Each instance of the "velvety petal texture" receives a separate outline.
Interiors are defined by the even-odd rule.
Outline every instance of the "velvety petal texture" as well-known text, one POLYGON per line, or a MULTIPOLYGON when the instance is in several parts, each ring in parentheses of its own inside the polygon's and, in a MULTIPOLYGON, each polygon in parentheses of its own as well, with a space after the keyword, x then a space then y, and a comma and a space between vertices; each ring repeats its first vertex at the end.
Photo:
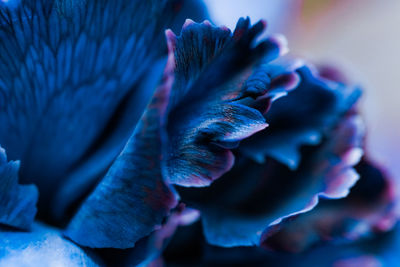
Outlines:
POLYGON ((165 136, 163 131, 167 106, 172 83, 174 78, 173 73, 173 56, 172 52, 166 67, 163 79, 146 111, 137 126, 132 136, 122 152, 113 164, 106 175, 96 188, 84 202, 68 227, 65 234, 79 245, 95 248, 116 248, 123 249, 133 247, 138 240, 148 235, 159 227, 172 208, 176 206, 175 196, 169 187, 164 183, 163 176, 162 148, 165 136))
POLYGON ((0 147, 0 224, 24 230, 29 230, 33 221, 37 211, 36 207, 36 203, 38 199, 38 189, 33 185, 22 185, 18 184, 18 180, 19 162, 11 161, 7 161, 6 151, 0 147))
MULTIPOLYGON (((250 19, 240 19, 234 32, 224 27, 216 27, 207 21, 200 24, 187 20, 179 37, 171 32, 166 33, 171 45, 174 49, 176 61, 175 73, 176 77, 173 87, 169 109, 170 113, 168 119, 168 144, 167 159, 168 182, 179 185, 200 187, 206 186, 233 167, 234 157, 230 149, 234 147, 243 139, 267 127, 264 118, 259 110, 246 104, 243 100, 248 97, 268 97, 270 87, 267 81, 258 86, 253 83, 245 84, 246 80, 252 74, 252 67, 262 59, 267 62, 279 56, 284 50, 284 43, 281 39, 272 37, 257 44, 255 40, 265 27, 264 22, 260 22, 250 27, 250 19)), ((263 103, 264 109, 270 105, 267 101, 263 103)))
POLYGON ((155 82, 162 75, 166 58, 166 48, 164 40, 164 29, 169 26, 183 23, 181 12, 189 11, 186 15, 195 14, 200 17, 207 13, 201 13, 202 8, 190 11, 190 7, 202 7, 195 1, 161 1, 125 0, 116 2, 87 0, 40 0, 36 1, 22 0, 12 4, 2 4, 0 8, 0 107, 2 111, 0 115, 0 143, 8 152, 10 159, 21 161, 20 177, 23 183, 35 183, 41 193, 39 204, 39 217, 54 220, 63 219, 68 208, 83 198, 104 174, 125 145, 154 92, 155 82))
POLYGON ((359 98, 361 94, 361 90, 359 88, 346 85, 342 83, 321 77, 316 69, 312 66, 305 66, 298 69, 297 72, 300 77, 300 83, 296 90, 291 90, 288 96, 277 100, 265 116, 270 126, 268 130, 263 131, 244 141, 239 150, 246 155, 261 163, 265 161, 267 157, 271 157, 287 165, 292 169, 296 169, 300 163, 301 157, 301 147, 307 145, 315 145, 320 144, 325 134, 331 130, 338 122, 343 115, 350 109, 359 98))

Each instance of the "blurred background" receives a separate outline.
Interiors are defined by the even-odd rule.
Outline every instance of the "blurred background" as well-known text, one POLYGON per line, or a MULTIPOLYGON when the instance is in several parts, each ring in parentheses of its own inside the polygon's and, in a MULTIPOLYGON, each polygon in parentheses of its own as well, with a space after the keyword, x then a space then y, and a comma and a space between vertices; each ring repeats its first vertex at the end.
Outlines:
POLYGON ((398 80, 400 76, 400 0, 268 0, 206 0, 213 23, 225 25, 233 29, 238 18, 242 16, 249 16, 255 22, 260 19, 265 19, 268 24, 268 34, 275 33, 282 33, 287 37, 292 56, 300 57, 317 64, 328 64, 339 67, 344 71, 350 82, 361 85, 364 89, 364 95, 360 106, 368 129, 367 143, 368 152, 373 159, 385 166, 394 177, 399 181, 400 173, 400 87, 398 80))

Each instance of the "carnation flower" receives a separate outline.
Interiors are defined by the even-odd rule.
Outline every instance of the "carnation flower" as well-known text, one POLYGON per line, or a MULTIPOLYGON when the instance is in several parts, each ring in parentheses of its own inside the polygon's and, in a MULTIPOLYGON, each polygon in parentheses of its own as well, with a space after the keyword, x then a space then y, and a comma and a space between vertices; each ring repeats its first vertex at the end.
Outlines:
POLYGON ((242 264, 260 261, 264 263, 279 257, 278 251, 303 251, 322 242, 354 241, 371 234, 390 230, 396 221, 394 189, 391 180, 384 175, 363 155, 365 128, 356 106, 362 90, 349 84, 336 72, 325 69, 319 71, 311 65, 282 56, 288 52, 286 39, 279 34, 261 38, 267 22, 251 23, 249 18, 240 18, 234 30, 212 24, 201 2, 194 0, 123 0, 114 2, 103 0, 16 0, 0 2, 0 196, 0 265, 9 266, 65 265, 72 266, 135 266, 158 265, 172 261, 186 264, 185 260, 175 260, 176 250, 186 251, 194 245, 202 248, 198 255, 187 253, 188 262, 202 264, 233 263, 235 250, 239 264, 249 254, 255 258, 242 264), (189 238, 180 239, 182 229, 189 229, 189 238))
MULTIPOLYGON (((281 37, 272 37, 255 44, 255 39, 265 28, 264 21, 251 26, 249 19, 241 19, 233 33, 226 28, 217 28, 207 21, 199 25, 187 19, 180 36, 176 37, 170 29, 166 31, 167 42, 163 41, 165 27, 174 24, 182 3, 175 1, 125 1, 115 4, 104 1, 69 2, 40 0, 34 3, 25 1, 9 7, 3 5, 1 10, 2 58, 1 88, 3 109, 0 141, 11 159, 20 162, 8 162, 2 149, 2 174, 4 197, 1 219, 4 225, 27 231, 32 226, 38 193, 38 221, 59 227, 58 231, 48 230, 61 246, 72 253, 79 248, 101 248, 104 255, 126 253, 127 249, 140 248, 140 242, 155 248, 160 233, 168 228, 165 221, 177 205, 178 196, 173 188, 173 184, 205 186, 233 167, 234 158, 230 149, 240 141, 267 126, 260 110, 266 110, 272 100, 276 87, 270 81, 292 74, 272 75, 265 71, 263 79, 254 84, 253 66, 273 60, 285 51, 281 37), (168 61, 163 47, 168 43, 168 61), (31 183, 35 185, 25 186, 17 183, 31 183), (66 237, 79 246, 72 244, 66 237)), ((7 235, 5 241, 20 238, 40 242, 39 230, 44 234, 43 227, 34 222, 33 232, 19 237, 18 233, 7 235)), ((133 250, 126 258, 127 263, 139 262, 133 250)), ((46 252, 45 245, 43 250, 32 250, 38 253, 46 252)))

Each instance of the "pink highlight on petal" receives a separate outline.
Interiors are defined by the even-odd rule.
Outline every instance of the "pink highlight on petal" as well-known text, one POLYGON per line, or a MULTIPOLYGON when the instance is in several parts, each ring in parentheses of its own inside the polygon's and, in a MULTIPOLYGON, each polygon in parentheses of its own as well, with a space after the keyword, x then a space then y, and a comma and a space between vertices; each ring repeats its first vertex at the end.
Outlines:
POLYGON ((224 26, 220 26, 220 29, 224 31, 231 32, 231 31, 228 27, 224 26))
POLYGON ((168 52, 175 51, 176 47, 177 38, 175 34, 171 29, 167 29, 165 32, 166 38, 167 40, 168 52))
POLYGON ((192 224, 197 221, 200 217, 200 211, 190 208, 185 208, 182 212, 179 221, 179 225, 181 225, 183 226, 192 224))
MULTIPOLYGON (((176 44, 177 38, 173 31, 169 29, 165 30, 166 40, 167 38, 168 55, 167 63, 164 71, 164 75, 167 76, 172 76, 174 77, 175 64, 175 56, 176 44)), ((171 88, 174 80, 175 79, 171 79, 170 83, 171 81, 172 83, 170 84, 171 88)))
POLYGON ((351 149, 347 152, 346 152, 342 159, 344 162, 350 166, 353 166, 360 162, 361 159, 364 153, 363 149, 358 147, 356 147, 351 149))
POLYGON ((195 24, 195 22, 194 21, 190 19, 186 19, 184 23, 183 28, 184 29, 193 24, 195 24))
POLYGON ((212 23, 208 20, 204 20, 203 23, 204 25, 208 26, 212 26, 212 23))
POLYGON ((262 19, 259 21, 263 24, 263 28, 266 29, 268 25, 267 21, 263 19, 262 19))
POLYGON ((282 56, 287 54, 288 52, 289 54, 288 42, 285 36, 281 34, 273 34, 269 39, 277 44, 279 48, 279 56, 282 56))
POLYGON ((394 227, 397 222, 397 219, 393 211, 384 217, 375 225, 374 224, 374 229, 380 232, 386 232, 390 230, 394 227))
POLYGON ((274 226, 281 223, 284 219, 288 218, 304 213, 308 212, 315 208, 318 205, 319 201, 319 195, 315 195, 311 200, 302 210, 288 214, 288 215, 281 217, 269 224, 268 227, 274 226))
POLYGON ((291 78, 292 78, 290 82, 291 83, 289 83, 285 86, 285 90, 287 91, 291 91, 298 87, 299 83, 300 83, 301 79, 299 75, 300 74, 294 73, 292 73, 291 78))
POLYGON ((348 84, 349 82, 346 76, 337 68, 333 66, 325 65, 319 65, 318 68, 320 76, 326 79, 344 84, 348 84))
POLYGON ((271 89, 273 90, 279 88, 281 88, 286 91, 290 91, 296 88, 300 82, 301 79, 300 78, 299 74, 295 73, 287 73, 280 75, 272 79, 271 84, 271 89))
POLYGON ((306 64, 306 62, 302 59, 294 59, 291 63, 290 65, 286 66, 285 67, 290 71, 295 71, 305 66, 306 64))
POLYGON ((353 168, 348 168, 350 169, 345 170, 342 174, 337 177, 327 185, 327 189, 320 195, 327 197, 328 198, 337 199, 346 197, 350 192, 350 188, 352 188, 356 183, 359 180, 360 176, 353 168))
POLYGON ((226 133, 224 137, 223 141, 232 142, 239 141, 243 139, 245 139, 262 130, 263 130, 269 126, 269 124, 267 123, 261 123, 257 124, 249 124, 249 126, 241 131, 236 131, 232 133, 226 133))

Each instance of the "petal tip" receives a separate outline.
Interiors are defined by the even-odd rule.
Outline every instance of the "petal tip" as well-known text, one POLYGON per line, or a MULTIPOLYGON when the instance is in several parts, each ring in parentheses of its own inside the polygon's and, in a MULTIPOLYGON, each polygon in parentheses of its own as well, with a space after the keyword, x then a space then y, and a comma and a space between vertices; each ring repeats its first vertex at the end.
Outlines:
POLYGON ((270 41, 271 40, 276 43, 279 48, 279 56, 283 56, 289 53, 288 41, 286 37, 284 35, 280 34, 274 34, 274 35, 270 37, 270 41))
POLYGON ((183 29, 184 29, 191 25, 195 24, 195 22, 191 19, 187 18, 189 19, 186 19, 183 25, 183 29))

